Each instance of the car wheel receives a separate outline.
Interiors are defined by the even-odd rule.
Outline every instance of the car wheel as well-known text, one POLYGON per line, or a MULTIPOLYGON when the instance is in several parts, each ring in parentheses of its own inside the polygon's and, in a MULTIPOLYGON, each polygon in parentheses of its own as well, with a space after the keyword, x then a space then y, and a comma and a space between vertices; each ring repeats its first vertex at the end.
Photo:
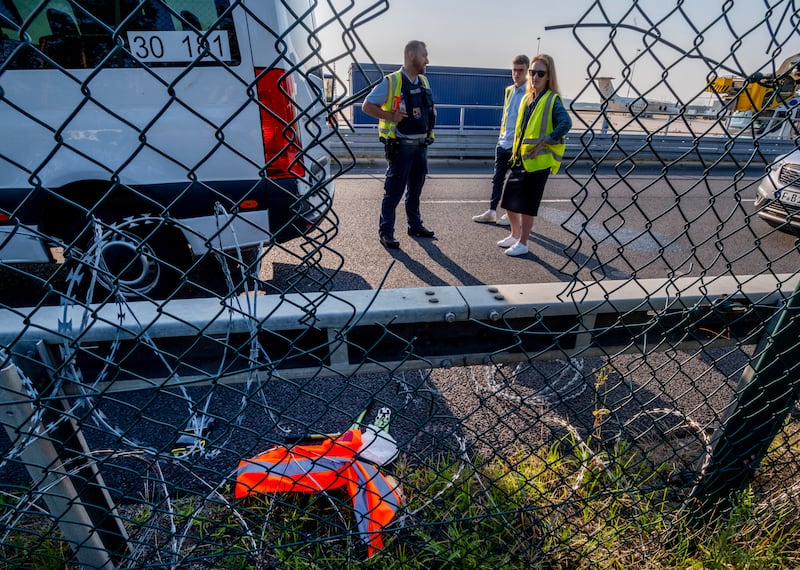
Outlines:
POLYGON ((162 299, 173 296, 181 285, 183 278, 191 263, 188 245, 182 234, 174 227, 164 226, 160 219, 146 215, 127 219, 113 224, 98 224, 91 232, 80 251, 73 255, 70 261, 78 292, 92 292, 90 301, 116 300, 118 295, 125 299, 162 299))

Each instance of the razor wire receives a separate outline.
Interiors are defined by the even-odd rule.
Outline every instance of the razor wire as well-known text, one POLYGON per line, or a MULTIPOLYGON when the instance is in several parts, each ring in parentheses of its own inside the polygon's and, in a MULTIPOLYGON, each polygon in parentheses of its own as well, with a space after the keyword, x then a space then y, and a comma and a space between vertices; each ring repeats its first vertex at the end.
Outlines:
MULTIPOLYGON (((5 293, 19 280, 42 290, 33 307, 17 307, 0 294, 1 319, 21 319, 21 329, 0 346, 4 433, 0 517, 0 561, 10 568, 80 564, 101 567, 341 567, 364 563, 375 567, 566 568, 629 566, 684 567, 703 553, 704 539, 735 531, 742 541, 769 541, 757 528, 779 525, 795 537, 799 523, 796 400, 796 297, 780 287, 798 277, 777 272, 751 227, 731 225, 743 208, 746 168, 773 165, 764 152, 772 119, 795 141, 798 127, 788 100, 777 87, 739 129, 730 122, 737 100, 754 103, 752 85, 772 88, 797 73, 774 63, 792 55, 799 15, 793 0, 766 2, 744 29, 733 14, 754 4, 728 1, 700 10, 685 4, 591 2, 578 20, 556 25, 586 57, 588 81, 574 99, 601 95, 595 115, 578 114, 572 134, 583 146, 574 164, 607 165, 614 150, 614 180, 563 165, 578 189, 561 227, 570 233, 560 296, 578 307, 577 323, 566 327, 541 315, 517 320, 512 312, 466 322, 499 346, 481 365, 441 367, 422 349, 427 330, 394 319, 353 335, 363 323, 362 308, 333 284, 345 261, 336 248, 340 223, 324 188, 359 163, 353 151, 332 154, 329 175, 313 151, 346 144, 349 110, 366 92, 350 93, 336 63, 366 74, 364 63, 377 64, 359 35, 361 27, 389 16, 390 2, 326 3, 332 17, 311 22, 317 3, 279 1, 286 28, 267 22, 250 2, 214 0, 212 12, 195 21, 189 3, 156 0, 110 3, 1 0, 0 103, 51 134, 52 145, 33 166, 1 154, 2 168, 24 172, 32 200, 80 212, 84 225, 64 230, 52 223, 24 230, 46 244, 55 260, 44 268, 1 260, 0 275, 5 293), (313 97, 293 100, 297 117, 282 121, 292 164, 304 163, 303 194, 290 197, 291 216, 263 229, 256 245, 242 243, 253 222, 221 196, 207 214, 212 230, 202 249, 183 255, 168 245, 198 233, 163 205, 148 210, 148 190, 120 182, 139 153, 161 153, 155 133, 173 106, 210 125, 219 148, 241 153, 225 131, 257 96, 257 78, 245 83, 233 70, 241 42, 222 58, 210 43, 246 19, 276 46, 275 66, 307 83, 313 97), (48 162, 65 148, 91 163, 95 160, 63 132, 84 106, 94 106, 140 136, 133 154, 100 166, 108 180, 87 182, 87 202, 74 189, 42 185, 48 162), (137 63, 125 32, 163 17, 193 31, 202 53, 169 80, 155 63, 137 63), (36 68, 63 75, 83 93, 77 107, 55 124, 24 109, 7 88, 11 72, 36 68), (104 71, 133 67, 171 94, 151 117, 131 119, 93 93, 104 71), (228 72, 249 100, 227 117, 202 117, 180 93, 180 80, 194 69, 215 65, 228 72), (613 305, 616 291, 654 267, 663 267, 668 301, 657 306, 642 285, 640 303, 610 319, 580 309, 580 296, 599 286, 613 305), (736 93, 709 91, 718 105, 715 117, 697 126, 688 110, 703 91, 687 93, 675 83, 689 64, 702 68, 708 86, 727 74, 744 78, 736 93), (216 299, 213 319, 177 340, 167 340, 141 315, 140 302, 185 325, 171 303, 195 303, 216 299), (781 404, 766 424, 748 425, 759 439, 751 443, 730 418, 756 418, 761 410, 736 407, 758 379, 765 357, 783 377, 755 383, 781 404), (671 303, 686 295, 677 279, 731 277, 737 285, 727 300, 674 312, 671 303), (750 284, 732 270, 737 258, 759 256, 781 302, 736 297, 750 284), (734 494, 696 509, 731 472, 711 473, 709 467, 730 458, 714 454, 739 439, 749 448, 734 464, 747 477, 722 488, 734 494), (34 40, 48 15, 50 31, 71 23, 94 38, 78 62, 67 57, 72 36, 34 40), (679 159, 663 159, 652 139, 679 125, 694 138, 694 148, 679 159), (615 94, 632 91, 627 114, 614 112, 594 81, 621 65, 624 72, 615 94), (752 153, 742 162, 731 149, 707 157, 701 146, 714 129, 731 142, 752 137, 752 153), (566 346, 571 335, 610 336, 629 334, 622 346, 575 353, 566 346), (641 222, 658 251, 651 259, 639 255, 624 225, 641 222), (347 323, 335 331, 323 328, 321 313, 329 300, 339 301, 347 323), (667 92, 679 110, 655 124, 646 104, 667 92), (640 187, 632 183, 645 149, 662 171, 640 187), (760 68, 747 68, 736 54, 760 41, 768 41, 760 68), (293 270, 281 279, 263 279, 264 266, 273 258, 292 260, 293 270), (723 191, 712 189, 707 176, 724 161, 736 169, 723 191), (680 200, 696 188, 708 192, 708 207, 700 213, 687 211, 680 200), (329 356, 341 350, 362 356, 356 370, 341 374, 329 356), (706 174, 689 185, 674 174, 688 160, 700 161, 706 174), (61 311, 56 327, 38 336, 36 317, 55 305, 61 311), (289 309, 302 313, 298 328, 272 330, 268 324, 289 309), (344 38, 345 51, 332 55, 323 50, 319 34, 332 31, 344 38), (666 183, 674 198, 666 208, 647 200, 656 182, 666 183), (678 212, 685 227, 670 239, 660 229, 667 211, 678 212), (634 67, 648 63, 662 72, 652 85, 633 79, 634 67), (725 241, 734 234, 752 236, 750 251, 731 251, 725 241), (636 151, 622 145, 626 130, 645 132, 636 151), (109 216, 109 205, 127 199, 138 211, 109 216), (111 263, 115 249, 131 254, 121 266, 111 263), (113 332, 104 340, 91 337, 98 324, 113 332), (622 46, 633 36, 641 46, 633 56, 622 46), (622 190, 631 197, 623 207, 610 198, 622 190), (323 75, 337 87, 326 101, 323 75), (413 360, 431 363, 418 371, 406 368, 413 360), (609 142, 604 151, 591 150, 600 138, 609 142), (275 237, 296 230, 293 241, 275 237), (671 246, 688 243, 688 255, 671 246), (228 322, 219 332, 210 321, 228 322)), ((203 185, 201 165, 170 156, 187 180, 173 204, 203 185)), ((24 199, 15 211, 6 211, 0 248, 23 230, 19 217, 31 207, 24 199)), ((276 160, 239 156, 264 182, 276 160)), ((789 230, 795 210, 778 200, 772 206, 787 215, 774 231, 789 230)), ((366 304, 379 303, 380 285, 366 304)), ((791 261, 796 245, 780 256, 791 261)), ((259 100, 261 113, 276 115, 259 100)))

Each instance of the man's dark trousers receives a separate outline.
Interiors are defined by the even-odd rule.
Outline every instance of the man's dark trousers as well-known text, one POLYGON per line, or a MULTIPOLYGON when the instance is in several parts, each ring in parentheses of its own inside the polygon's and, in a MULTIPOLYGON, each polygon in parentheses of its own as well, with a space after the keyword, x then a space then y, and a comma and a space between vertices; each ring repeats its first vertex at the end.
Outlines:
POLYGON ((512 149, 506 149, 498 145, 496 147, 494 168, 494 172, 492 180, 492 191, 490 201, 490 209, 496 211, 501 199, 506 177, 510 168, 510 162, 512 155, 512 149))
POLYGON ((405 207, 409 229, 417 229, 423 227, 420 211, 420 197, 427 173, 427 146, 414 141, 410 143, 393 143, 393 148, 387 151, 388 166, 386 174, 379 226, 379 236, 386 238, 394 238, 396 209, 405 191, 405 207))

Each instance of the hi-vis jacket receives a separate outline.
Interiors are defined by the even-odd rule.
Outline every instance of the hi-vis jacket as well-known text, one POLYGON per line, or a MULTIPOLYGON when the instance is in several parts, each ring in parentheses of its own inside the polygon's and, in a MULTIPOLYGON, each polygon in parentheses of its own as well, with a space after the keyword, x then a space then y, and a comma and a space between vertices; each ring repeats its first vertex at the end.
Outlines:
MULTIPOLYGON (((406 121, 414 122, 414 132, 408 134, 425 134, 429 138, 434 138, 433 128, 434 124, 433 98, 428 80, 424 75, 419 75, 421 88, 418 95, 414 96, 413 101, 406 101, 406 111, 410 116, 402 122, 405 126, 406 121), (420 115, 415 117, 415 110, 420 115)), ((388 83, 388 96, 381 108, 385 111, 393 112, 399 109, 402 100, 404 77, 401 69, 386 76, 388 83)), ((379 120, 379 136, 381 140, 397 138, 397 123, 383 120, 379 120)), ((408 90, 405 95, 410 98, 408 90)))
POLYGON ((375 465, 355 458, 356 454, 362 446, 362 432, 357 429, 351 429, 335 439, 327 438, 318 444, 286 446, 276 446, 251 459, 239 461, 234 495, 239 498, 258 493, 271 493, 290 492, 313 493, 345 487, 351 498, 361 536, 367 546, 369 557, 383 547, 382 531, 394 518, 402 503, 402 491, 400 485, 391 477, 380 472, 375 465))
POLYGON ((504 101, 502 117, 500 129, 500 134, 505 132, 508 114, 509 103, 514 93, 516 87, 513 83, 505 88, 504 101))
POLYGON ((549 139, 549 135, 553 130, 553 109, 555 98, 560 96, 548 90, 539 99, 528 120, 527 125, 522 125, 524 118, 524 108, 528 103, 530 95, 526 94, 521 104, 517 120, 515 140, 512 151, 512 157, 521 156, 523 166, 526 172, 533 172, 549 168, 552 174, 556 174, 563 159, 566 145, 563 140, 555 144, 546 144, 543 150, 536 156, 532 156, 533 148, 540 142, 549 139))

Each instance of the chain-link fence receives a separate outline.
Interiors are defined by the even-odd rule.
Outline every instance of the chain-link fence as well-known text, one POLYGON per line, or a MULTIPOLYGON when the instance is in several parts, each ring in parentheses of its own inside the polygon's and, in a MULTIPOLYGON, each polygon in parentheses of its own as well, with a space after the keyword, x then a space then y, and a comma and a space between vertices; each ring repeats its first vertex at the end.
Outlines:
POLYGON ((592 2, 578 18, 549 27, 586 58, 588 78, 571 102, 573 163, 563 166, 579 189, 561 226, 572 235, 558 284, 335 291, 332 272, 320 261, 338 257, 334 186, 358 161, 347 145, 352 105, 363 97, 337 69, 375 64, 359 28, 385 16, 389 3, 252 2, 241 0, 0 0, 0 415, 2 422, 0 559, 4 567, 328 568, 367 564, 377 567, 504 568, 791 566, 798 556, 798 396, 797 241, 776 255, 762 240, 797 230, 800 160, 764 151, 779 140, 783 152, 796 146, 797 11, 794 2, 682 4, 592 2), (293 261, 291 274, 264 280, 264 269, 276 255, 293 261), (699 188, 709 195, 702 212, 687 208, 684 196, 699 188), (722 164, 731 174, 721 193, 707 181, 722 164), (673 176, 686 162, 701 163, 696 181, 673 176), (766 54, 753 69, 741 64, 743 49, 766 54), (324 35, 343 37, 343 52, 322 48, 324 35), (745 205, 766 171, 756 203, 759 221, 745 205), (687 92, 683 76, 705 77, 703 88, 687 92), (631 184, 646 159, 653 179, 631 184), (666 203, 650 192, 657 182, 672 192, 666 203), (637 247, 642 237, 658 245, 650 257, 637 247), (755 269, 745 276, 733 269, 745 257, 755 269), (765 236, 750 227, 755 220, 776 228, 765 236), (679 133, 690 147, 678 150, 667 137, 679 133), (605 80, 621 67, 619 87, 605 80), (600 177, 596 171, 611 164, 616 174, 600 177), (641 279, 658 267, 664 279, 641 279), (625 228, 645 228, 633 238, 625 228))

